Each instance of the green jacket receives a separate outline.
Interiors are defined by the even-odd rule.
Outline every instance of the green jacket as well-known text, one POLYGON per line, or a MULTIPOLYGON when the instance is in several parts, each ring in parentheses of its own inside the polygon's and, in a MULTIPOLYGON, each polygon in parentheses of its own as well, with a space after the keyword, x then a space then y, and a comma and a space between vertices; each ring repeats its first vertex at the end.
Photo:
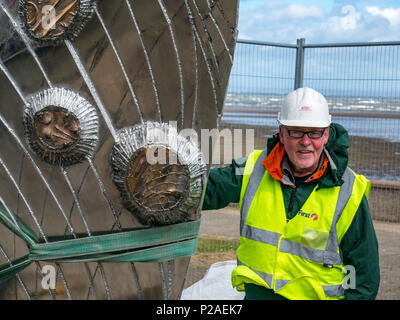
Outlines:
MULTIPOLYGON (((364 196, 350 227, 340 243, 340 249, 343 256, 344 265, 351 265, 355 267, 356 273, 356 288, 345 290, 346 299, 375 299, 378 291, 380 280, 378 245, 376 236, 369 210, 368 201, 364 196)), ((348 158, 349 137, 347 132, 341 125, 332 123, 330 127, 330 133, 328 142, 325 148, 330 157, 328 166, 323 176, 318 179, 307 182, 296 183, 296 188, 281 183, 286 211, 287 219, 292 219, 304 204, 314 188, 318 183, 320 188, 328 188, 334 186, 338 186, 342 184, 341 178, 347 166, 348 158)), ((231 165, 221 168, 210 169, 203 206, 202 210, 220 209, 231 203, 239 203, 242 180, 242 175, 236 173, 245 166, 246 158, 242 158, 237 160, 233 160, 231 165)), ((283 297, 266 288, 251 284, 246 284, 245 288, 246 294, 246 299, 284 299, 283 297)), ((279 141, 278 134, 267 140, 267 147, 268 154, 279 141)))

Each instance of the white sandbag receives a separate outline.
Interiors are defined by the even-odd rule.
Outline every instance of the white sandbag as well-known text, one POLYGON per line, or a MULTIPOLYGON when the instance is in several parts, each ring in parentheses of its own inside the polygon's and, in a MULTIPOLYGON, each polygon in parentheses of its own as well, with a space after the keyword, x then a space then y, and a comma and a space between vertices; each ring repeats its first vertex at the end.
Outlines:
POLYGON ((244 297, 244 292, 239 292, 231 286, 231 273, 237 265, 236 260, 229 260, 215 263, 211 265, 205 276, 200 280, 189 287, 183 290, 181 300, 242 300, 244 297))

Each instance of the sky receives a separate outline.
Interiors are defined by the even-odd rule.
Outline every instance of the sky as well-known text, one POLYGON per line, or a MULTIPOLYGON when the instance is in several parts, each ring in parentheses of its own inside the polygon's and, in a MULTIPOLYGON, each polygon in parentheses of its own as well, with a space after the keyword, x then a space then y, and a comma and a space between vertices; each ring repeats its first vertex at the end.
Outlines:
POLYGON ((239 39, 295 44, 297 38, 305 38, 307 43, 318 43, 374 41, 400 41, 400 0, 394 0, 240 0, 239 7, 239 39))
MULTIPOLYGON (((305 44, 400 41, 400 0, 239 0, 238 39, 288 44, 296 44, 296 39, 305 38, 305 44)), ((326 94, 334 96, 362 96, 398 98, 400 93, 400 45, 366 47, 305 49, 303 86, 310 86, 326 94)), ((235 51, 235 62, 232 69, 229 87, 229 92, 249 92, 283 94, 293 89, 295 69, 296 51, 290 48, 278 48, 271 46, 259 46, 237 45, 235 51)))

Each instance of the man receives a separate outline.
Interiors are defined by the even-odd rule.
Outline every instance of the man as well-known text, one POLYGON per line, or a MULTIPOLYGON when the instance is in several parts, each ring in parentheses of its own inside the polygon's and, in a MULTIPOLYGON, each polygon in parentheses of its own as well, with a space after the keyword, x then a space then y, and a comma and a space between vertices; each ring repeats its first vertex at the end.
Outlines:
POLYGON ((240 234, 240 245, 237 251, 238 266, 232 273, 232 285, 239 290, 245 290, 246 299, 376 299, 380 278, 377 241, 370 214, 367 200, 370 188, 370 182, 347 167, 349 138, 346 130, 338 124, 332 123, 326 100, 321 94, 310 88, 299 88, 287 96, 278 115, 279 133, 268 140, 266 151, 256 150, 243 162, 233 160, 231 166, 211 170, 204 199, 203 210, 222 208, 232 202, 239 202, 241 211, 240 234), (237 174, 242 169, 243 175, 237 174))

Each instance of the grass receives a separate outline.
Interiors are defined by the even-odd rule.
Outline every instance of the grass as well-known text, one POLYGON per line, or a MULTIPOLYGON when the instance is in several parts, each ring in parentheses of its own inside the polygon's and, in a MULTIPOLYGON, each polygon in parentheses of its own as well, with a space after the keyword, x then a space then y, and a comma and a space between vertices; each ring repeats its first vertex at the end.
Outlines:
POLYGON ((197 253, 215 253, 232 251, 236 251, 239 245, 239 243, 238 239, 226 239, 214 237, 203 236, 199 236, 198 240, 197 249, 197 253))

